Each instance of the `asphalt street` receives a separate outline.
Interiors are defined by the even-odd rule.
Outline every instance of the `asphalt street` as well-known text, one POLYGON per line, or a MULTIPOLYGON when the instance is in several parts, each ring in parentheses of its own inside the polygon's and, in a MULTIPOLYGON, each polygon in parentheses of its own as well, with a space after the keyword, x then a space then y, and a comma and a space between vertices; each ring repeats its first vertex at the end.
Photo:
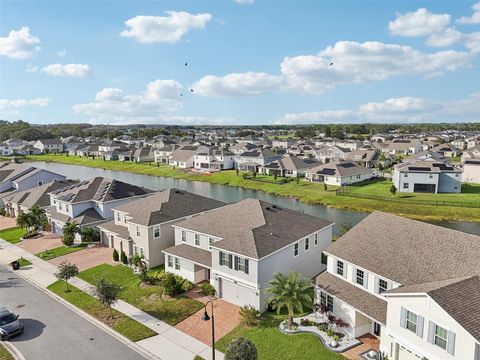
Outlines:
POLYGON ((26 360, 84 360, 88 359, 115 360, 139 360, 145 358, 100 328, 93 324, 51 297, 5 268, 0 265, 0 307, 5 307, 19 315, 25 326, 25 333, 9 341, 22 353, 26 360))

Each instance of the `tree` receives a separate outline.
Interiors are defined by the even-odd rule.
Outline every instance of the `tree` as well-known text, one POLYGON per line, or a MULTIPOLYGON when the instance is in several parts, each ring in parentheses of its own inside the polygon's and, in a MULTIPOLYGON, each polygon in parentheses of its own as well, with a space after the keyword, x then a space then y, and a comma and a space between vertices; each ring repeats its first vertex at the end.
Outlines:
POLYGON ((327 191, 328 189, 328 187, 326 183, 323 184, 324 191, 327 191))
POLYGON ((249 340, 240 336, 239 338, 233 340, 227 347, 225 355, 225 360, 256 360, 258 356, 257 350, 254 344, 249 340))
POLYGON ((390 192, 394 197, 395 195, 397 191, 397 190, 394 184, 392 184, 390 188, 390 192))
POLYGON ((70 290, 68 284, 68 280, 71 278, 76 276, 79 272, 79 270, 77 266, 67 261, 63 261, 65 262, 60 263, 55 274, 56 277, 61 280, 64 280, 66 285, 66 292, 70 292, 70 290))
POLYGON ((25 231, 28 235, 30 233, 33 226, 35 226, 35 220, 31 213, 20 213, 17 218, 16 222, 18 226, 25 230, 25 231))
POLYGON ((38 205, 33 205, 29 210, 29 214, 31 214, 34 224, 35 228, 44 228, 47 224, 48 222, 45 209, 40 208, 38 205))
POLYGON ((240 175, 239 174, 239 170, 237 167, 235 171, 236 171, 236 176, 240 175))
POLYGON ((143 255, 142 255, 137 254, 132 257, 132 264, 136 267, 143 267, 143 261, 142 263, 143 257, 143 255))
POLYGON ((115 249, 114 248, 112 256, 114 261, 116 262, 119 261, 119 255, 117 250, 115 249))
POLYGON ((122 263, 126 265, 128 263, 128 259, 125 252, 122 250, 120 255, 120 259, 122 263))
POLYGON ((278 176, 276 172, 273 174, 274 183, 275 181, 276 183, 277 179, 278 176))
POLYGON ((80 227, 74 222, 67 221, 63 227, 62 232, 63 230, 63 240, 62 238, 63 243, 67 246, 71 246, 73 244, 74 240, 75 234, 80 233, 80 227))
POLYGON ((291 272, 286 275, 282 273, 275 273, 272 279, 268 283, 268 287, 264 292, 272 296, 266 301, 270 302, 274 301, 276 303, 277 313, 279 313, 285 307, 288 313, 288 327, 291 328, 293 324, 294 311, 303 312, 303 306, 309 307, 312 302, 311 290, 312 286, 310 280, 305 278, 298 272, 291 272))
POLYGON ((95 291, 94 289, 94 294, 103 305, 109 309, 110 313, 110 318, 114 318, 113 314, 112 307, 117 301, 120 293, 122 289, 120 285, 116 284, 117 283, 110 282, 104 278, 97 281, 95 291))
POLYGON ((97 229, 96 229, 92 227, 88 227, 82 230, 81 229, 81 233, 84 241, 90 243, 94 242, 98 242, 100 239, 100 235, 97 229))

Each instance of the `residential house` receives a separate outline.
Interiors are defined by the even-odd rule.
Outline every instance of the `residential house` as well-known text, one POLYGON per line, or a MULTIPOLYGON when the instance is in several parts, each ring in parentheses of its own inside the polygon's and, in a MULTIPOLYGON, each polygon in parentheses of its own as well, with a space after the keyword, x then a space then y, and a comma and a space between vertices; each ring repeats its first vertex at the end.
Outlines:
POLYGON ((321 182, 329 185, 344 186, 368 180, 374 177, 374 171, 370 168, 366 168, 350 161, 342 161, 340 160, 316 166, 308 170, 305 175, 306 180, 314 182, 321 182))
POLYGON ((480 184, 480 159, 468 159, 463 162, 463 165, 462 182, 469 183, 480 184))
POLYGON ((42 154, 42 150, 39 149, 34 147, 33 145, 28 145, 28 144, 23 146, 15 148, 14 153, 16 155, 38 155, 42 154))
POLYGON ((295 142, 295 140, 291 138, 284 138, 282 139, 276 139, 272 140, 272 147, 275 148, 282 148, 286 150, 290 148, 295 142))
POLYGON ((439 193, 461 193, 461 175, 462 171, 454 167, 448 163, 430 160, 425 160, 421 161, 409 161, 395 165, 393 171, 392 180, 398 192, 416 192, 439 193))
POLYGON ((207 152, 198 153, 194 155, 194 168, 198 170, 207 171, 218 171, 230 169, 233 169, 235 165, 235 155, 231 152, 227 150, 215 150, 210 148, 207 152))
POLYGON ((104 153, 110 151, 114 149, 123 148, 125 147, 125 143, 117 141, 108 140, 98 145, 98 150, 100 153, 104 153))
POLYGON ((196 146, 186 145, 188 146, 183 146, 179 148, 172 152, 170 156, 169 163, 171 166, 175 166, 184 169, 189 168, 193 168, 194 164, 195 155, 202 153, 208 153, 209 148, 205 146, 196 146))
POLYGON ((270 175, 275 175, 282 177, 303 177, 307 171, 313 167, 317 166, 319 164, 317 160, 308 158, 304 159, 288 154, 278 160, 273 161, 259 168, 259 172, 270 175))
MULTIPOLYGON (((378 150, 371 148, 373 149, 361 149, 353 150, 345 155, 345 160, 352 161, 364 167, 369 168, 375 167, 376 164, 380 157, 380 153, 378 150)), ((384 159, 389 162, 389 159, 384 159)))
POLYGON ((21 163, 3 162, 5 163, 0 163, 0 193, 15 191, 21 191, 43 185, 54 180, 64 180, 67 178, 62 175, 54 173, 50 171, 34 167, 27 164, 21 163))
POLYGON ((244 142, 240 142, 242 143, 238 143, 229 147, 229 151, 235 154, 236 155, 242 154, 242 153, 251 151, 258 148, 259 147, 255 145, 250 143, 244 142))
POLYGON ((432 148, 431 150, 436 152, 448 158, 456 157, 460 155, 462 152, 460 149, 453 145, 449 144, 441 144, 432 148))
POLYGON ((166 271, 171 272, 186 278, 195 283, 207 281, 215 288, 217 296, 239 306, 250 305, 261 311, 265 310, 267 297, 265 290, 274 273, 295 270, 310 278, 322 271, 323 266, 320 261, 322 250, 332 241, 332 222, 264 202, 257 199, 248 199, 177 222, 173 225, 175 233, 175 246, 164 250, 166 271))
POLYGON ((337 160, 342 159, 342 160, 346 159, 348 153, 352 152, 351 151, 350 149, 344 148, 335 145, 333 146, 323 146, 319 148, 315 151, 315 157, 316 159, 321 161, 321 162, 325 163, 331 160, 337 160))
POLYGON ((13 154, 13 150, 11 146, 5 143, 0 143, 0 156, 9 156, 13 154))
POLYGON ((384 150, 385 151, 392 155, 401 156, 405 156, 415 154, 422 151, 422 145, 420 140, 416 139, 395 139, 385 145, 384 150))
POLYGON ((38 149, 39 149, 44 153, 62 153, 64 150, 64 144, 58 139, 42 139, 36 141, 33 146, 38 149))
POLYGON ((48 220, 52 226, 53 233, 62 233, 62 229, 66 222, 68 221, 77 223, 81 228, 85 227, 94 226, 104 221, 113 219, 113 214, 112 209, 121 205, 152 193, 152 191, 148 189, 113 179, 100 177, 97 177, 54 191, 50 193, 50 206, 46 208, 48 220))
POLYGON ((124 251, 129 259, 137 254, 143 256, 146 264, 150 267, 158 266, 164 263, 164 255, 161 250, 174 246, 174 230, 171 225, 179 221, 225 205, 223 202, 173 188, 158 192, 120 206, 113 208, 113 220, 99 224, 98 227, 101 232, 101 241, 106 245, 115 249, 119 252, 124 251))
POLYGON ((327 270, 315 278, 315 303, 324 304, 331 313, 349 323, 348 335, 355 338, 368 333, 380 339, 380 348, 393 360, 429 359, 434 360, 456 360, 477 359, 480 348, 480 325, 477 314, 480 307, 480 281, 479 277, 480 237, 450 229, 375 211, 327 248, 324 252, 327 256, 327 270))
POLYGON ((466 149, 467 145, 467 143, 465 139, 456 139, 452 141, 451 140, 451 145, 452 145, 461 150, 462 150, 466 149))
POLYGON ((150 147, 139 147, 141 148, 137 148, 133 151, 132 160, 139 163, 146 162, 151 162, 155 160, 154 149, 150 147))
POLYGON ((158 163, 167 164, 169 164, 170 159, 173 152, 179 148, 179 146, 175 144, 171 144, 160 148, 156 148, 154 151, 154 161, 158 163))
POLYGON ((236 168, 245 171, 256 171, 258 168, 281 158, 282 155, 267 149, 256 148, 250 151, 244 152, 240 154, 235 157, 236 168))

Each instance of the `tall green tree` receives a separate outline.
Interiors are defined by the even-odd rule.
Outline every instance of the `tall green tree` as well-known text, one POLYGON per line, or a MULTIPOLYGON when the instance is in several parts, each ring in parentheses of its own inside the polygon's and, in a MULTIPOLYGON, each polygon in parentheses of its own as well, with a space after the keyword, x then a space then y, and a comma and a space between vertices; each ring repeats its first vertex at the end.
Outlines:
POLYGON ((26 233, 29 234, 31 233, 32 229, 35 225, 35 219, 32 215, 31 213, 20 213, 17 217, 16 222, 19 227, 25 230, 26 233))
POLYGON ((59 280, 64 280, 66 285, 66 292, 70 292, 70 290, 68 284, 68 280, 71 278, 75 277, 79 272, 77 265, 71 263, 66 261, 65 261, 61 263, 60 263, 57 269, 57 271, 55 275, 59 280))
POLYGON ((275 273, 272 279, 268 282, 268 286, 265 290, 265 293, 269 294, 268 302, 274 302, 278 313, 284 308, 286 308, 288 313, 288 327, 291 328, 293 324, 293 319, 295 311, 302 314, 304 307, 312 306, 312 288, 311 281, 308 279, 303 277, 301 273, 297 272, 291 272, 286 275, 282 273, 275 273))
POLYGON ((46 211, 42 208, 37 205, 33 205, 29 210, 29 214, 32 216, 35 223, 34 227, 39 228, 43 228, 47 223, 46 211))
POLYGON ((112 306, 118 301, 119 295, 122 289, 120 285, 116 284, 117 283, 110 282, 104 278, 102 278, 97 281, 95 291, 94 290, 95 295, 102 304, 110 310, 110 316, 113 320, 114 317, 112 309, 112 306))
POLYGON ((67 246, 71 246, 73 244, 75 235, 81 231, 79 225, 74 222, 67 221, 62 229, 63 233, 63 237, 62 239, 63 243, 67 246))
POLYGON ((100 234, 98 230, 93 227, 87 227, 80 231, 83 237, 83 241, 90 243, 94 242, 98 242, 100 239, 100 234))

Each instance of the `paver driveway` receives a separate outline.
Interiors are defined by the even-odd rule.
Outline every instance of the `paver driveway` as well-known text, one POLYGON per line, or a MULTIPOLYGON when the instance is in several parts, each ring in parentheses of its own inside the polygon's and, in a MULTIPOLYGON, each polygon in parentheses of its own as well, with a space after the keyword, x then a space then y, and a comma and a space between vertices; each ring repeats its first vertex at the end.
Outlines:
POLYGON ((37 238, 30 239, 24 240, 16 244, 19 247, 23 249, 32 254, 34 254, 59 247, 63 245, 62 241, 60 236, 52 233, 44 233, 41 237, 37 238))
POLYGON ((0 216, 0 230, 6 229, 9 228, 16 227, 16 218, 12 218, 8 217, 0 216))
POLYGON ((59 264, 64 261, 68 261, 72 263, 77 265, 80 271, 82 271, 98 265, 106 263, 109 264, 116 264, 113 260, 112 255, 113 249, 101 245, 97 245, 91 248, 86 248, 73 253, 62 256, 49 260, 50 263, 57 266, 59 264))
MULTIPOLYGON (((229 332, 239 325, 241 319, 239 313, 239 307, 221 299, 214 299, 213 302, 214 306, 215 328, 215 340, 217 341, 229 332)), ((211 321, 203 321, 201 318, 204 312, 203 308, 174 326, 179 330, 189 335, 206 344, 211 345, 211 321)), ((199 301, 206 303, 211 298, 207 297, 198 297, 198 290, 187 293, 187 295, 194 298, 199 301)), ((210 316, 211 316, 211 305, 209 304, 207 309, 210 316)))

